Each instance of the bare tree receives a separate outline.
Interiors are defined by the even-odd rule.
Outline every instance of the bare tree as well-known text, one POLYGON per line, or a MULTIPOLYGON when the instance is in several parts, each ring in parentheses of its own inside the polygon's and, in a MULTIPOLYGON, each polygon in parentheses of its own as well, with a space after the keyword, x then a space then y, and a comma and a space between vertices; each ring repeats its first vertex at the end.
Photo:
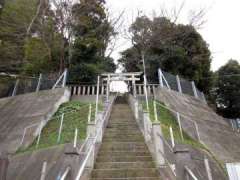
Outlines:
POLYGON ((119 46, 117 44, 118 41, 120 40, 122 32, 122 28, 124 23, 124 18, 125 10, 123 10, 116 16, 113 15, 113 14, 108 11, 107 18, 109 23, 112 28, 112 32, 110 32, 110 34, 108 38, 106 38, 106 43, 105 41, 106 46, 106 50, 105 55, 106 57, 110 57, 115 50, 119 48, 119 46))
MULTIPOLYGON (((48 9, 49 7, 53 13, 54 11, 54 16, 55 24, 57 28, 57 32, 62 36, 60 47, 60 61, 59 72, 64 72, 65 58, 66 39, 68 42, 69 47, 71 43, 72 42, 70 42, 72 38, 71 39, 72 34, 71 32, 72 12, 72 8, 75 3, 71 0, 39 0, 36 11, 36 13, 32 19, 32 20, 27 29, 27 37, 29 37, 31 33, 32 28, 35 24, 38 18, 42 19, 38 25, 42 26, 38 29, 42 29, 43 26, 44 28, 44 20, 47 7, 48 9)), ((45 37, 45 33, 41 33, 42 39, 49 50, 49 58, 51 58, 51 52, 49 43, 47 43, 47 34, 45 37)), ((70 47, 69 50, 70 52, 70 47)))
MULTIPOLYGON (((163 5, 161 6, 160 11, 160 15, 161 17, 165 17, 171 21, 172 23, 177 24, 179 23, 179 19, 181 19, 186 4, 186 0, 183 0, 180 4, 179 6, 175 6, 171 8, 167 8, 163 5)), ((201 8, 199 9, 193 9, 186 12, 188 15, 188 24, 191 25, 197 29, 201 29, 207 21, 206 20, 206 16, 208 11, 207 8, 201 8)))
POLYGON ((39 16, 40 14, 41 9, 45 1, 46 0, 39 0, 37 7, 36 13, 33 17, 27 29, 26 35, 27 35, 28 38, 30 34, 32 29, 33 25, 39 16))
POLYGON ((198 10, 190 10, 189 13, 189 24, 196 28, 196 29, 200 29, 203 28, 204 24, 206 24, 207 20, 206 19, 207 9, 205 8, 201 8, 198 10))
POLYGON ((72 13, 72 9, 75 3, 74 1, 70 0, 50 0, 50 2, 52 6, 51 8, 54 10, 56 19, 57 26, 58 30, 61 35, 62 39, 61 41, 60 58, 60 64, 59 71, 62 72, 64 71, 65 65, 65 52, 66 48, 65 44, 67 39, 69 55, 68 60, 70 64, 71 55, 71 51, 72 35, 72 28, 71 30, 72 24, 73 15, 72 13))
MULTIPOLYGON (((164 17, 168 19, 172 22, 174 23, 178 23, 178 21, 180 18, 184 9, 186 2, 186 0, 183 0, 178 7, 176 4, 175 6, 171 8, 167 8, 163 5, 161 5, 160 12, 159 16, 162 17, 164 17)), ((156 14, 155 11, 154 13, 156 14)))

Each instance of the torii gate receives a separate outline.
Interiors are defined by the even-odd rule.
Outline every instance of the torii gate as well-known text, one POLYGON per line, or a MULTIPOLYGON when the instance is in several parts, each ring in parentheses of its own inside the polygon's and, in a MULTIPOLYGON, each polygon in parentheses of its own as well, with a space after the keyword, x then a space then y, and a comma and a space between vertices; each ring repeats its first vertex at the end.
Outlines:
POLYGON ((102 80, 107 82, 107 98, 109 98, 110 87, 110 83, 113 81, 123 81, 132 82, 133 88, 133 94, 135 98, 136 96, 136 81, 140 81, 140 77, 142 73, 143 72, 131 72, 127 73, 104 73, 100 75, 103 77, 102 80))

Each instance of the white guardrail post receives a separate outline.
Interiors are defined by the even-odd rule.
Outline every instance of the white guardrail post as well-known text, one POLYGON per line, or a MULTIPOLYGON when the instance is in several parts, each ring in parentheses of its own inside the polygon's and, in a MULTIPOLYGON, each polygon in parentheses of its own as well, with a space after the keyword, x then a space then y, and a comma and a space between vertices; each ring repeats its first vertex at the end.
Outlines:
POLYGON ((166 84, 166 86, 170 91, 171 88, 168 83, 167 79, 165 78, 161 69, 159 68, 160 84, 162 88, 163 86, 164 88, 163 80, 166 84))
POLYGON ((182 93, 181 81, 180 80, 179 75, 177 75, 176 78, 178 90, 179 93, 182 93))
POLYGON ((159 83, 161 87, 164 87, 163 82, 162 72, 161 69, 158 69, 159 83))
POLYGON ((37 86, 36 91, 37 92, 39 92, 41 86, 42 74, 40 74, 39 77, 37 86))
POLYGON ((89 108, 88 120, 87 131, 87 136, 91 137, 95 137, 96 133, 95 135, 96 131, 96 124, 95 120, 93 121, 91 121, 92 113, 92 106, 90 103, 89 108))
POLYGON ((146 141, 149 141, 150 138, 148 132, 148 122, 150 121, 149 118, 149 113, 145 111, 143 113, 143 125, 144 137, 146 141))
POLYGON ((190 169, 186 166, 184 167, 187 173, 186 176, 187 174, 187 179, 188 179, 191 180, 189 179, 194 180, 198 180, 198 179, 191 170, 192 169, 190 169))
POLYGON ((161 130, 160 122, 153 122, 152 127, 153 142, 154 146, 155 157, 157 166, 159 167, 163 165, 165 165, 165 160, 162 154, 164 154, 164 146, 163 142, 161 138, 162 133, 161 130))
POLYGON ((172 147, 173 149, 175 146, 175 144, 173 130, 171 125, 169 128, 169 130, 171 139, 172 147))
POLYGON ((109 102, 109 98, 110 90, 110 75, 108 75, 107 80, 107 102, 109 102))
POLYGON ((97 120, 98 116, 97 118, 98 110, 99 96, 99 92, 100 86, 99 88, 100 82, 100 76, 98 76, 97 81, 97 88, 96 101, 95 115, 95 120, 97 120))
POLYGON ((193 91, 195 98, 199 98, 198 95, 197 90, 195 84, 195 82, 193 81, 191 82, 193 91))
POLYGON ((45 162, 44 160, 41 172, 41 175, 40 180, 45 180, 46 176, 47 164, 46 160, 45 162))
POLYGON ((63 124, 64 116, 64 112, 61 116, 61 120, 59 129, 58 136, 57 143, 59 143, 61 139, 61 136, 63 124))
POLYGON ((92 106, 90 102, 89 107, 88 119, 88 123, 92 122, 91 121, 92 111, 92 106))
POLYGON ((205 156, 204 158, 204 163, 207 174, 208 178, 208 180, 213 180, 211 171, 209 163, 209 161, 205 156))
POLYGON ((152 129, 153 141, 155 153, 155 157, 158 168, 159 167, 163 165, 165 165, 165 158, 163 157, 164 151, 164 144, 162 138, 161 140, 162 134, 162 132, 160 122, 158 120, 157 110, 156 105, 156 101, 153 102, 154 110, 154 114, 155 120, 152 124, 152 129))
POLYGON ((63 89, 66 85, 67 79, 68 69, 65 69, 63 77, 62 85, 63 89))
POLYGON ((12 96, 16 96, 18 87, 20 81, 21 80, 17 79, 12 93, 12 96))
POLYGON ((144 91, 146 103, 146 107, 148 112, 149 112, 149 105, 148 98, 147 85, 147 81, 145 73, 144 76, 144 91))
POLYGON ((61 178, 59 179, 61 180, 65 180, 71 169, 71 167, 69 165, 64 172, 61 178))
MULTIPOLYGON (((98 131, 95 129, 95 123, 93 123, 89 122, 91 120, 88 120, 88 125, 87 136, 88 137, 83 144, 84 146, 87 145, 89 145, 88 146, 83 154, 85 155, 84 159, 81 165, 75 178, 75 180, 80 180, 81 177, 85 168, 93 169, 94 165, 95 157, 95 146, 98 141, 98 136, 102 136, 101 135, 103 132, 102 128, 103 130, 105 123, 105 121, 108 120, 111 109, 115 98, 114 98, 111 103, 107 103, 109 104, 104 114, 104 117, 99 121, 96 123, 100 124, 98 131), (93 126, 90 125, 94 125, 94 129, 93 126), (92 142, 89 142, 90 141, 92 142)), ((92 113, 88 113, 90 118, 90 114, 92 113)), ((82 147, 79 149, 83 149, 83 145, 82 147)), ((91 112, 92 111, 90 109, 89 112, 91 112)), ((91 109, 91 106, 88 108, 91 109)))
POLYGON ((139 106, 138 101, 134 99, 134 109, 135 117, 138 121, 139 119, 139 106))
POLYGON ((182 128, 181 121, 181 117, 179 112, 177 112, 177 119, 179 127, 181 138, 183 142, 184 140, 182 128))
POLYGON ((195 121, 194 124, 197 135, 197 138, 200 143, 202 143, 200 136, 198 125, 195 121))
POLYGON ((78 129, 76 127, 75 131, 74 140, 73 147, 76 148, 77 147, 78 133, 78 129))
POLYGON ((39 129, 39 132, 36 145, 36 148, 38 148, 40 142, 41 136, 43 125, 43 121, 41 121, 39 129))
POLYGON ((62 81, 61 87, 63 88, 66 86, 67 78, 68 71, 69 70, 65 69, 61 76, 60 76, 52 88, 53 89, 57 88, 57 87, 61 81, 62 79, 62 81))

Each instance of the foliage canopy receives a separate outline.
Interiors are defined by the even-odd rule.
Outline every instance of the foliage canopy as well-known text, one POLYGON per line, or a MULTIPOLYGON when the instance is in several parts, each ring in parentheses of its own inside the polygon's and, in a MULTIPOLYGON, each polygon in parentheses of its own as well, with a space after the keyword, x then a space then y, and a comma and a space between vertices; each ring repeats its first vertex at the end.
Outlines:
POLYGON ((129 30, 132 35, 133 46, 122 53, 122 57, 120 61, 127 71, 138 71, 142 70, 142 55, 144 55, 146 64, 146 69, 148 80, 152 82, 157 82, 157 69, 160 68, 166 71, 174 74, 178 74, 188 79, 195 80, 198 87, 206 92, 209 90, 210 84, 209 80, 203 78, 211 76, 210 66, 211 64, 211 55, 207 44, 193 26, 172 23, 171 21, 164 17, 156 17, 152 20, 145 16, 138 17, 129 30))

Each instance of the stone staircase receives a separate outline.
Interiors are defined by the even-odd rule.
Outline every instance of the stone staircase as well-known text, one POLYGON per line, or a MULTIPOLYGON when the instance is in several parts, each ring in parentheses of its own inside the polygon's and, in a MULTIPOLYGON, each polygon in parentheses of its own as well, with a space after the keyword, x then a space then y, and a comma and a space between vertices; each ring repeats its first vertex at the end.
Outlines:
POLYGON ((149 151, 144 141, 143 135, 139 129, 132 113, 124 97, 118 97, 115 104, 106 130, 104 135, 103 142, 100 148, 91 177, 92 180, 96 179, 101 180, 113 179, 124 180, 126 179, 131 180, 151 180, 160 179, 159 173, 156 167, 149 151))

